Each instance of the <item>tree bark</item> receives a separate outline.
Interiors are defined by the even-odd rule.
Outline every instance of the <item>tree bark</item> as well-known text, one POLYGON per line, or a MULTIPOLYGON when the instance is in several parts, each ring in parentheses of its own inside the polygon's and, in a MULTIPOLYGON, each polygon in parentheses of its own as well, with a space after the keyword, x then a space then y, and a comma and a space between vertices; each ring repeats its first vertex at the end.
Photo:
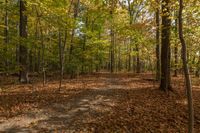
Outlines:
MULTIPOLYGON (((175 42, 174 54, 175 64, 174 76, 177 77, 178 75, 178 69, 177 71, 178 67, 178 44, 179 43, 175 42)), ((178 32, 177 34, 178 30, 178 20, 176 17, 175 22, 175 33, 177 38, 177 36, 178 32)), ((177 16, 177 15, 176 14, 176 16, 177 16)))
POLYGON ((140 73, 141 69, 140 63, 141 65, 140 61, 140 57, 138 45, 136 43, 136 50, 137 54, 136 59, 136 66, 137 64, 136 68, 136 72, 139 73, 140 73))
POLYGON ((118 71, 120 72, 122 68, 121 61, 121 46, 117 46, 119 47, 118 50, 118 71))
MULTIPOLYGON (((81 73, 84 74, 85 72, 85 67, 84 60, 85 62, 84 56, 83 56, 86 49, 85 48, 87 41, 87 35, 85 31, 84 39, 83 42, 84 40, 82 47, 82 55, 81 60, 82 64, 81 69, 81 73)), ((85 27, 87 31, 88 28, 88 16, 86 16, 85 21, 85 27)))
POLYGON ((25 14, 26 10, 26 2, 24 0, 20 0, 20 36, 21 38, 19 50, 20 52, 19 51, 20 56, 19 54, 20 60, 19 58, 20 68, 20 72, 19 79, 21 83, 27 83, 29 82, 28 71, 28 49, 26 45, 25 40, 22 40, 27 38, 27 15, 25 14))
POLYGON ((63 46, 62 44, 61 31, 59 30, 58 38, 59 38, 58 42, 59 50, 59 54, 60 68, 60 78, 59 87, 59 91, 60 91, 62 87, 62 83, 64 72, 64 62, 65 58, 64 60, 65 54, 64 55, 65 51, 65 50, 67 38, 67 31, 65 31, 65 36, 64 34, 65 38, 64 36, 63 46))
POLYGON ((8 6, 8 0, 5 0, 5 27, 4 31, 5 39, 4 38, 5 46, 5 51, 6 55, 5 62, 6 72, 8 75, 9 67, 7 54, 8 50, 8 45, 9 41, 8 34, 9 27, 8 26, 8 8, 7 10, 8 6))
POLYGON ((161 72, 160 89, 165 91, 168 92, 168 91, 171 87, 170 82, 170 29, 171 25, 170 14, 169 4, 169 0, 162 0, 162 21, 161 38, 162 36, 161 41, 161 72))
MULTIPOLYGON (((73 58, 74 44, 73 45, 74 41, 75 30, 75 26, 72 30, 71 39, 69 51, 69 65, 71 65, 72 59, 73 58)), ((74 5, 74 16, 73 16, 75 23, 78 16, 79 7, 80 3, 80 0, 75 0, 77 1, 72 1, 74 5)), ((71 68, 70 66, 69 70, 70 78, 75 78, 75 70, 74 69, 76 68, 71 68)))
MULTIPOLYGON (((45 86, 46 82, 46 76, 45 63, 45 47, 44 42, 43 31, 41 27, 40 29, 41 34, 41 38, 42 52, 42 67, 43 81, 43 86, 45 86)), ((41 24, 39 25, 41 26, 41 24)))
POLYGON ((156 59, 157 57, 156 64, 156 80, 158 80, 159 82, 160 78, 160 20, 159 22, 160 16, 159 18, 160 12, 160 8, 159 10, 160 4, 158 0, 157 1, 157 5, 158 3, 157 7, 158 6, 156 10, 156 59))
MULTIPOLYGON (((114 62, 116 62, 114 61, 114 31, 113 31, 113 28, 111 29, 111 46, 110 46, 110 51, 112 52, 110 53, 110 71, 112 73, 114 72, 114 62)), ((113 26, 112 26, 113 27, 113 26)))
POLYGON ((113 19, 114 5, 114 1, 112 0, 111 5, 110 13, 111 19, 111 24, 110 35, 111 39, 110 50, 110 72, 113 73, 114 71, 115 61, 114 57, 115 59, 114 55, 115 51, 114 53, 115 42, 114 38, 115 40, 114 34, 115 36, 114 29, 113 23, 114 23, 113 19))
POLYGON ((59 49, 59 53, 60 67, 60 77, 59 88, 59 92, 61 90, 63 77, 63 68, 62 55, 62 43, 61 36, 61 32, 59 29, 59 36, 58 34, 59 42, 58 40, 59 49))
POLYGON ((185 41, 183 35, 183 28, 182 17, 183 5, 183 1, 181 0, 179 0, 179 37, 182 47, 182 57, 184 73, 185 77, 186 87, 187 96, 188 106, 188 113, 189 117, 188 126, 188 133, 193 133, 194 121, 194 114, 193 105, 192 90, 191 79, 189 73, 188 65, 187 60, 187 49, 185 41))

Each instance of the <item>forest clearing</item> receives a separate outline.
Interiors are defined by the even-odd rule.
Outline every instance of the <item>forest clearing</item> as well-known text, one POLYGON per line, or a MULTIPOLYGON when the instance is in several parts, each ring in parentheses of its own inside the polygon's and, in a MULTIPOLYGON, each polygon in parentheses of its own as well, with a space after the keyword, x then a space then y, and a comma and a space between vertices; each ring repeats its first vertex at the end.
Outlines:
POLYGON ((109 133, 200 133, 200 44, 200 0, 144 0, 0 0, 0 132, 13 133, 109 133))
MULTIPOLYGON (((32 84, 24 85, 5 85, 5 93, 3 90, 0 95, 0 112, 1 116, 0 127, 0 131, 11 132, 86 132, 90 133, 97 132, 168 132, 179 132, 183 133, 187 132, 187 111, 186 98, 184 95, 184 81, 182 76, 173 79, 173 85, 175 92, 171 92, 167 95, 158 89, 158 82, 153 80, 152 74, 119 74, 99 73, 94 75, 82 76, 77 79, 69 80, 70 79, 64 80, 62 89, 58 93, 59 82, 51 81, 50 80, 44 88, 41 82, 36 82, 32 84)), ((195 125, 194 131, 199 132, 200 130, 200 92, 199 79, 194 79, 194 87, 193 85, 194 95, 195 125)))

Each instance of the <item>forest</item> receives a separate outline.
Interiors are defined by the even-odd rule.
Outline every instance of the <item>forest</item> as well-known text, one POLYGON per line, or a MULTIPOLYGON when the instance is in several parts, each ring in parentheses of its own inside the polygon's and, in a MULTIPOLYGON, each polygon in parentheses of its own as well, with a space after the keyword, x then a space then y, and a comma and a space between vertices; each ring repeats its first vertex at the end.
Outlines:
POLYGON ((200 39, 200 0, 165 0, 0 0, 0 132, 11 133, 83 133, 193 133, 200 133, 200 47, 199 43, 200 39))

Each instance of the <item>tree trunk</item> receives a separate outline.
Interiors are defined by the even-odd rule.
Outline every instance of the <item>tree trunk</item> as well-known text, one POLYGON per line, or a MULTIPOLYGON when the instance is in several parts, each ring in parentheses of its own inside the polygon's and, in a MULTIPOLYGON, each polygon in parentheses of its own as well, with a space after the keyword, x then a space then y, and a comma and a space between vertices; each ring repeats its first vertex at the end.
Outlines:
POLYGON ((125 64, 125 68, 128 72, 128 52, 129 54, 128 50, 129 52, 128 47, 128 42, 127 44, 125 39, 123 44, 124 44, 125 47, 126 45, 125 49, 126 47, 125 51, 126 49, 126 59, 125 62, 126 60, 125 64))
POLYGON ((131 44, 129 43, 127 44, 128 50, 128 70, 130 73, 131 69, 131 44))
POLYGON ((136 68, 136 72, 139 73, 140 73, 141 70, 139 69, 141 69, 140 62, 139 49, 137 43, 136 45, 136 50, 137 54, 136 59, 136 66, 137 64, 136 68))
POLYGON ((63 54, 62 51, 62 43, 61 36, 61 32, 59 29, 59 36, 58 34, 59 42, 58 40, 59 49, 59 53, 60 67, 60 77, 59 88, 59 92, 61 90, 63 77, 63 68, 62 55, 63 54))
MULTIPOLYGON (((175 65, 174 76, 177 77, 178 75, 178 44, 179 43, 175 42, 174 55, 175 61, 175 65)), ((175 22, 175 32, 177 38, 178 26, 178 21, 176 17, 175 22)))
MULTIPOLYGON (((156 56, 157 60, 156 65, 156 80, 160 81, 160 23, 159 18, 160 20, 159 14, 160 16, 160 11, 159 7, 158 7, 156 11, 156 56)), ((160 5, 159 1, 157 1, 158 6, 160 5)))
POLYGON ((59 50, 59 54, 60 68, 60 78, 59 87, 59 91, 60 91, 62 87, 62 83, 64 72, 64 59, 65 55, 64 52, 65 54, 65 49, 67 38, 67 31, 65 31, 65 36, 64 34, 65 38, 64 36, 63 46, 62 44, 61 31, 59 30, 58 38, 59 38, 58 42, 59 50))
MULTIPOLYGON (((84 41, 82 47, 82 55, 81 60, 82 64, 81 69, 81 73, 84 74, 85 72, 85 66, 84 62, 85 60, 83 55, 84 55, 86 43, 87 43, 87 34, 85 33, 84 37, 84 41)), ((88 28, 88 15, 85 19, 85 27, 87 31, 88 28)))
POLYGON ((7 10, 8 6, 8 0, 5 0, 5 6, 6 4, 5 11, 5 27, 4 31, 5 39, 4 38, 5 44, 5 50, 6 56, 5 61, 6 73, 8 74, 9 69, 8 60, 7 54, 8 50, 8 42, 9 44, 8 33, 9 28, 8 25, 8 8, 7 10))
MULTIPOLYGON (((72 30, 71 39, 69 53, 69 65, 71 65, 71 62, 73 57, 72 54, 73 56, 74 47, 74 43, 73 45, 74 41, 75 30, 75 26, 72 30)), ((80 0, 76 0, 78 1, 74 1, 74 16, 73 16, 76 23, 76 20, 78 16, 79 6, 80 4, 80 0)), ((69 71, 70 77, 71 78, 75 78, 75 68, 70 67, 69 71)))
POLYGON ((20 58, 19 60, 20 66, 20 72, 19 79, 21 83, 27 83, 29 82, 28 71, 28 49, 26 45, 25 40, 22 40, 27 38, 27 17, 25 13, 26 11, 26 2, 24 0, 20 0, 20 37, 22 38, 20 42, 19 52, 20 56, 19 54, 20 58))
POLYGON ((182 18, 183 2, 182 0, 179 0, 179 38, 182 45, 182 57, 184 73, 185 77, 186 87, 187 94, 188 108, 189 121, 188 122, 188 133, 193 133, 194 121, 194 113, 193 106, 192 89, 191 80, 190 78, 188 66, 187 61, 187 49, 185 41, 183 35, 183 29, 182 18))
POLYGON ((29 71, 32 72, 33 72, 33 48, 31 46, 29 53, 29 71))
POLYGON ((114 34, 115 36, 114 29, 113 23, 114 23, 113 19, 114 5, 114 1, 112 0, 111 5, 110 13, 111 19, 111 24, 110 35, 111 39, 110 50, 110 72, 113 73, 114 71, 115 62, 114 64, 115 61, 114 56, 115 51, 114 53, 115 42, 114 38, 115 40, 114 34))
MULTIPOLYGON (((46 76, 45 63, 45 49, 44 40, 42 27, 40 30, 41 34, 41 38, 42 52, 42 67, 43 81, 43 86, 45 86, 46 82, 46 76)), ((40 25, 41 27, 41 24, 40 25)))
MULTIPOLYGON (((111 60, 110 60, 110 71, 112 73, 114 72, 114 62, 116 62, 114 61, 114 31, 113 31, 113 28, 111 29, 111 46, 110 46, 110 51, 112 52, 110 53, 110 58, 111 60)), ((113 27, 113 26, 112 26, 113 27)))
POLYGON ((166 92, 171 88, 170 83, 170 29, 171 25, 169 4, 169 0, 163 0, 162 3, 162 22, 161 37, 161 45, 162 43, 161 50, 161 74, 160 89, 166 91, 166 92))
POLYGON ((122 68, 120 67, 122 66, 121 63, 121 46, 117 46, 119 47, 118 52, 118 71, 120 72, 122 68))

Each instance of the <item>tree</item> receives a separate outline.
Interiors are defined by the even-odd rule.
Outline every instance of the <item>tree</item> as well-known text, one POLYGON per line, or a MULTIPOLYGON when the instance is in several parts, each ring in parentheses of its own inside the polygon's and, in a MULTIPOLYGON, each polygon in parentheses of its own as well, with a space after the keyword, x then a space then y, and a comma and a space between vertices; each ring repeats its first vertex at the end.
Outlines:
MULTIPOLYGON (((5 46, 6 44, 5 48, 5 52, 7 55, 8 50, 8 46, 7 46, 9 42, 8 35, 8 28, 9 30, 8 25, 8 2, 9 1, 5 0, 5 27, 4 31, 5 37, 5 46)), ((6 72, 7 74, 9 70, 8 67, 9 69, 8 63, 8 59, 6 56, 5 63, 6 68, 6 72)))
POLYGON ((156 56, 157 60, 156 65, 156 80, 160 80, 160 4, 159 0, 157 0, 157 6, 155 16, 156 14, 156 56))
POLYGON ((67 35, 67 31, 65 31, 65 36, 64 34, 65 38, 64 36, 64 41, 62 41, 61 35, 61 31, 59 28, 58 38, 60 39, 58 39, 59 53, 60 68, 60 78, 59 89, 60 91, 62 87, 62 83, 64 72, 64 57, 65 53, 64 55, 65 50, 67 35), (63 44, 61 43, 63 42, 63 44))
POLYGON ((170 83, 170 30, 171 24, 170 13, 170 9, 169 4, 170 6, 170 1, 168 0, 162 0, 162 20, 161 37, 161 69, 161 74, 160 89, 166 91, 167 91, 171 88, 170 83))
MULTIPOLYGON (((178 74, 178 69, 177 71, 178 65, 178 44, 175 40, 174 53, 174 57, 175 63, 174 61, 175 66, 174 75, 176 78, 178 74)), ((175 36, 177 37, 178 32, 177 34, 178 26, 178 22, 177 15, 177 11, 175 11, 175 18, 176 16, 175 21, 175 33, 176 35, 175 36)))
POLYGON ((110 5, 110 12, 111 22, 110 35, 111 39, 110 50, 110 72, 113 73, 114 72, 115 60, 115 54, 114 56, 115 52, 114 54, 115 49, 114 51, 115 43, 115 34, 114 30, 113 21, 114 17, 113 19, 114 14, 113 16, 115 9, 114 11, 115 5, 115 1, 113 0, 111 0, 110 5))
POLYGON ((193 133, 194 121, 194 116, 193 103, 192 92, 192 88, 190 76, 187 62, 187 50, 186 43, 183 36, 183 22, 182 17, 183 5, 183 1, 181 0, 179 0, 179 38, 182 45, 182 57, 184 73, 185 77, 186 87, 187 96, 188 106, 188 113, 189 117, 188 128, 188 133, 193 133))
MULTIPOLYGON (((72 0, 73 6, 73 12, 74 26, 72 29, 71 38, 70 46, 69 55, 69 64, 73 65, 74 64, 73 61, 73 56, 74 52, 73 54, 74 48, 74 44, 75 40, 74 39, 76 27, 77 18, 79 14, 80 0, 76 0, 74 1, 72 0)), ((73 78, 75 78, 75 69, 74 67, 70 67, 69 74, 70 72, 70 77, 73 78)))
POLYGON ((28 34, 27 33, 27 23, 26 6, 26 1, 22 0, 20 0, 20 37, 21 37, 19 49, 19 52, 20 56, 19 54, 20 60, 19 58, 20 66, 20 70, 19 79, 21 83, 27 83, 29 82, 28 71, 28 49, 26 45, 26 39, 28 34))

